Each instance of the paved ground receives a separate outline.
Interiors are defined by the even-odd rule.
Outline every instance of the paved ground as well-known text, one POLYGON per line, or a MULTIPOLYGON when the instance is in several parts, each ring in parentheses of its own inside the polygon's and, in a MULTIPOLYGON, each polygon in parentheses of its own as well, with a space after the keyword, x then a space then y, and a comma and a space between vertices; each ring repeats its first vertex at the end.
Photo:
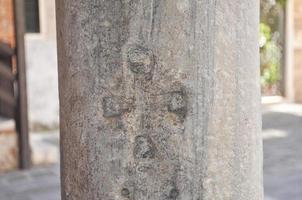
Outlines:
MULTIPOLYGON (((264 150, 264 173, 265 195, 265 200, 302 200, 302 105, 286 104, 279 104, 281 105, 265 106, 263 109, 263 128, 264 150)), ((24 172, 15 172, 0 176, 0 200, 59 200, 59 169, 58 165, 45 168, 37 168, 24 172)), ((48 136, 48 138, 41 137, 38 141, 42 143, 45 142, 52 145, 58 145, 55 138, 48 136)))
POLYGON ((41 132, 31 133, 30 138, 30 142, 32 150, 32 155, 33 163, 37 165, 44 165, 48 163, 58 163, 59 161, 59 131, 57 130, 52 130, 54 131, 41 132))
POLYGON ((265 193, 267 197, 267 200, 302 200, 302 105, 286 104, 280 104, 267 107, 264 108, 263 119, 264 156, 264 175, 265 193))
POLYGON ((58 164, 50 167, 44 168, 39 168, 33 169, 29 171, 20 171, 3 175, 1 176, 0 181, 0 200, 60 200, 59 175, 59 169, 58 164))

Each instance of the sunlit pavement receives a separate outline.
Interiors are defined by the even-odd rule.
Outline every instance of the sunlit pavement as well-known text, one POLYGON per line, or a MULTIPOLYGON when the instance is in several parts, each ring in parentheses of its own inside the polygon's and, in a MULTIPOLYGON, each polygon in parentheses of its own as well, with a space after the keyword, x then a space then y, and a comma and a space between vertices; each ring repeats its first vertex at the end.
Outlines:
MULTIPOLYGON (((302 200, 302 105, 292 104, 286 104, 284 103, 267 106, 263 106, 263 128, 264 150, 264 172, 265 200, 302 200)), ((21 171, 10 173, 0 176, 0 200, 60 200, 59 165, 57 164, 47 167, 34 168, 28 171, 21 171)), ((49 134, 41 135, 43 134, 32 137, 32 143, 35 149, 44 153, 41 155, 51 155, 50 158, 57 159, 56 154, 58 151, 58 143, 56 139, 58 135, 50 136, 49 134), (45 148, 48 144, 50 148, 45 148), (49 149, 50 153, 46 150, 49 149)))
POLYGON ((277 104, 263 107, 263 124, 264 158, 264 180, 266 200, 302 200, 302 105, 294 104, 288 104, 284 103, 282 104, 277 104))

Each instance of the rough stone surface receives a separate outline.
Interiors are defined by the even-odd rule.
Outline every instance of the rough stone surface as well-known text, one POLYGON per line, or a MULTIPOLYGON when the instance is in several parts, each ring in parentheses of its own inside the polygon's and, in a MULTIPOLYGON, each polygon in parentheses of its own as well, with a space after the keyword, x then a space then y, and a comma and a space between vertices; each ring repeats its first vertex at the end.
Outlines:
POLYGON ((140 158, 154 158, 155 150, 154 144, 153 143, 149 136, 140 135, 135 138, 135 141, 133 153, 134 157, 139 159, 140 158))
POLYGON ((139 200, 171 199, 186 200, 259 200, 263 199, 262 182, 262 144, 260 134, 260 99, 259 78, 258 35, 259 2, 246 0, 225 1, 191 0, 130 0, 108 1, 56 0, 57 16, 59 68, 59 83, 61 114, 62 200, 88 199, 93 200, 103 199, 110 200, 126 199, 139 200), (108 97, 119 100, 121 106, 109 106, 102 101, 108 97), (119 107, 126 108, 127 112, 115 112, 119 107))
POLYGON ((118 99, 111 97, 104 97, 103 100, 103 112, 104 112, 103 116, 106 117, 113 117, 120 116, 122 111, 121 110, 120 104, 118 99))

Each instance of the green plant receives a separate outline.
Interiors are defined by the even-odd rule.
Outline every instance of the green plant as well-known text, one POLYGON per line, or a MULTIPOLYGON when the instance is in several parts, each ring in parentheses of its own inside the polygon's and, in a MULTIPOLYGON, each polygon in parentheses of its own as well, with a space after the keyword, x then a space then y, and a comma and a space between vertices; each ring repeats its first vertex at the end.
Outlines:
POLYGON ((271 28, 267 25, 263 23, 260 23, 260 37, 259 41, 260 45, 261 77, 261 83, 262 87, 270 88, 271 87, 276 84, 280 79, 280 68, 281 48, 275 40, 273 40, 271 28))
POLYGON ((286 5, 287 0, 277 0, 276 2, 281 5, 284 6, 286 5))

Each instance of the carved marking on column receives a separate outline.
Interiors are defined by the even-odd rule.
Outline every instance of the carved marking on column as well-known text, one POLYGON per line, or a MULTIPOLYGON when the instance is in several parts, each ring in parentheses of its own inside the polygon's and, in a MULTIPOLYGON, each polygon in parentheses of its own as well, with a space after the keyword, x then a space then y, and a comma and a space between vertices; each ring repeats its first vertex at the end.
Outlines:
POLYGON ((127 57, 128 65, 130 69, 133 73, 140 74, 148 74, 152 73, 154 66, 155 63, 153 53, 152 51, 140 45, 137 45, 129 49, 127 57))
POLYGON ((103 116, 107 118, 113 117, 117 117, 122 115, 125 112, 130 111, 130 107, 129 103, 123 103, 121 99, 122 98, 114 97, 104 97, 102 102, 103 110, 103 116))
POLYGON ((162 199, 165 200, 176 200, 179 195, 179 191, 176 186, 174 182, 169 182, 165 184, 162 189, 162 199))
POLYGON ((133 155, 134 153, 134 157, 139 159, 143 158, 154 158, 155 152, 155 147, 150 137, 146 135, 140 135, 135 138, 135 145, 133 155))
MULTIPOLYGON (((131 174, 127 173, 126 181, 133 181, 133 188, 123 185, 121 192, 121 196, 128 199, 136 198, 140 199, 148 198, 145 195, 148 193, 149 185, 152 181, 161 185, 163 181, 169 181, 163 186, 158 188, 159 190, 154 192, 149 198, 168 200, 175 200, 179 198, 180 189, 176 187, 175 181, 170 181, 172 177, 177 177, 178 173, 176 169, 178 165, 178 150, 174 147, 180 137, 176 136, 183 132, 183 125, 187 112, 187 97, 185 89, 177 82, 173 78, 174 76, 167 75, 168 72, 162 66, 158 66, 153 50, 143 43, 137 44, 129 44, 124 50, 124 62, 125 70, 129 70, 125 73, 129 78, 129 88, 127 91, 128 98, 133 98, 134 103, 132 109, 131 118, 136 126, 134 129, 133 135, 129 134, 129 140, 133 141, 130 147, 133 155, 133 159, 129 160, 129 167, 133 169, 131 174), (156 78, 161 77, 162 81, 153 81, 155 71, 161 75, 156 78)), ((118 107, 112 111, 121 110, 118 107)))
POLYGON ((171 92, 170 95, 168 107, 168 111, 175 113, 181 117, 184 118, 186 116, 187 110, 187 102, 186 97, 183 91, 174 91, 176 92, 171 92))
POLYGON ((131 181, 126 181, 122 186, 120 190, 120 195, 122 198, 123 199, 130 199, 134 200, 134 192, 135 188, 133 182, 131 181))
POLYGON ((120 116, 122 112, 119 100, 113 97, 104 97, 103 100, 103 112, 104 117, 115 117, 120 116))

